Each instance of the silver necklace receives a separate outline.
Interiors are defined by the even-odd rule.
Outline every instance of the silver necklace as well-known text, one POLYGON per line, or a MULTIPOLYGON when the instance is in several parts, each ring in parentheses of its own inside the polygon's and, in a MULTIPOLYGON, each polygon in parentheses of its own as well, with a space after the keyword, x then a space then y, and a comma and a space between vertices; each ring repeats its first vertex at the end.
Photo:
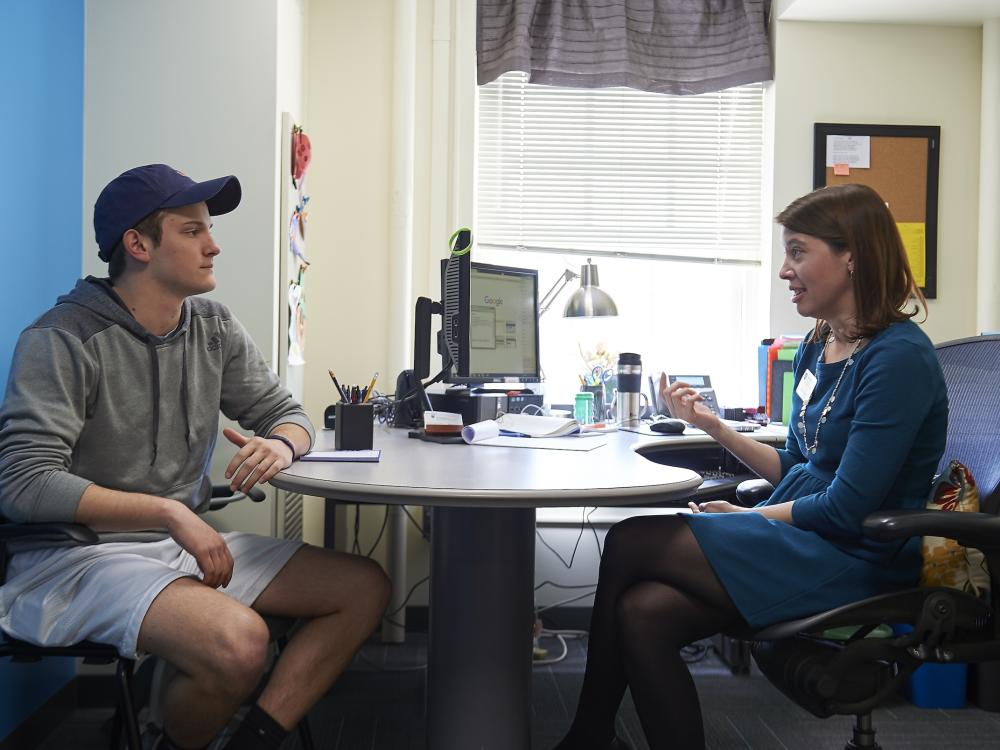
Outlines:
MULTIPOLYGON (((806 410, 810 402, 814 387, 803 400, 799 416, 799 426, 807 453, 816 454, 819 444, 819 435, 821 426, 827 421, 827 416, 833 407, 838 389, 849 366, 854 363, 854 356, 860 347, 861 339, 859 339, 851 353, 847 358, 827 401, 822 410, 816 426, 812 445, 810 446, 806 428, 806 410)), ((817 373, 820 362, 824 359, 827 346, 832 338, 832 336, 826 340, 817 360, 817 373)))

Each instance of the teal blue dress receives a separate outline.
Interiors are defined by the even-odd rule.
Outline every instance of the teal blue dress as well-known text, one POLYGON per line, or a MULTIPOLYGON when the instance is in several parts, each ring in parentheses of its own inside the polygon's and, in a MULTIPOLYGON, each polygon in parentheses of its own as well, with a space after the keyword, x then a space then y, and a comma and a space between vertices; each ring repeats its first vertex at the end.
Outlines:
POLYGON ((947 420, 947 396, 942 372, 931 342, 916 324, 906 321, 890 325, 853 356, 853 364, 819 362, 823 343, 808 343, 801 346, 793 364, 796 387, 807 368, 818 378, 804 417, 809 446, 813 448, 817 422, 842 371, 843 376, 820 432, 815 452, 807 452, 799 422, 802 398, 793 395, 788 441, 779 454, 782 478, 766 505, 792 501, 792 524, 771 520, 757 513, 696 514, 686 517, 704 553, 745 620, 754 627, 803 616, 889 591, 917 584, 921 561, 919 539, 881 544, 862 536, 862 519, 878 509, 922 508, 944 449, 947 420))

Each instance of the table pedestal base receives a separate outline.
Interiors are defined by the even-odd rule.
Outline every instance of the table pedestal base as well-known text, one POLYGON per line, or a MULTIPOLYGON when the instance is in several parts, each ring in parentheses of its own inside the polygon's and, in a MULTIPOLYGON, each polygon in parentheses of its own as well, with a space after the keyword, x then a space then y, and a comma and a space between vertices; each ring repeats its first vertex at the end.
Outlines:
POLYGON ((530 749, 535 509, 515 509, 436 507, 433 513, 430 600, 430 627, 427 693, 427 747, 436 750, 525 750, 530 749))

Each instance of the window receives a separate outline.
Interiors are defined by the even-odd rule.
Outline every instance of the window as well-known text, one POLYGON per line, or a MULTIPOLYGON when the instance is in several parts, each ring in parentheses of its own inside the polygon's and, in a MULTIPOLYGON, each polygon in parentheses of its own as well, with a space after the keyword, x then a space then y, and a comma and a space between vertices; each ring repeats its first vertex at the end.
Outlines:
POLYGON ((478 89, 478 129, 475 230, 478 260, 539 269, 541 294, 568 268, 577 270, 590 256, 599 268, 601 287, 615 299, 620 316, 606 319, 563 319, 560 311, 572 288, 566 289, 541 321, 541 355, 550 401, 570 402, 589 356, 602 346, 614 352, 635 351, 643 355, 644 373, 658 374, 660 370, 711 374, 723 406, 757 404, 756 346, 766 333, 766 304, 759 290, 765 221, 761 208, 763 160, 763 83, 690 97, 675 97, 626 89, 575 89, 527 84, 525 74, 514 72, 478 89))

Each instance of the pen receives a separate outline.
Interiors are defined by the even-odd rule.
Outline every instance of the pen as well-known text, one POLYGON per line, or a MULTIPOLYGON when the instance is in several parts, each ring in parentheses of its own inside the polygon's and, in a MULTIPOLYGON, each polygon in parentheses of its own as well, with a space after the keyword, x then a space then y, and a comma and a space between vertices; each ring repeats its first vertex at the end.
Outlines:
POLYGON ((328 369, 328 373, 333 383, 337 389, 340 395, 343 402, 349 403, 350 400, 348 395, 340 385, 337 379, 332 370, 328 369))
POLYGON ((379 371, 376 371, 373 376, 369 385, 364 394, 362 403, 367 403, 373 391, 376 382, 379 375, 379 371))

